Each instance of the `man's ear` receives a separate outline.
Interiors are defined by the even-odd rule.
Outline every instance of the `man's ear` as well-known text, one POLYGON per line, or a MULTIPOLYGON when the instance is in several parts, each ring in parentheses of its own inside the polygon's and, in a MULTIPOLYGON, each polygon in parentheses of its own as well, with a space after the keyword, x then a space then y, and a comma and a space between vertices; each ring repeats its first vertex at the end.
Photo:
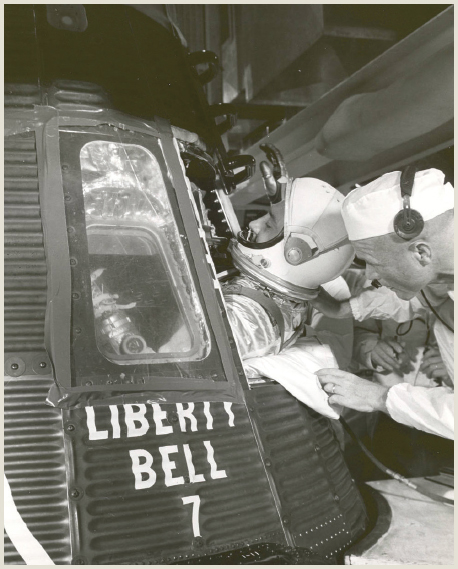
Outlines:
POLYGON ((416 241, 409 245, 409 250, 413 255, 416 260, 423 266, 429 265, 432 261, 432 253, 430 245, 428 243, 421 241, 416 241))

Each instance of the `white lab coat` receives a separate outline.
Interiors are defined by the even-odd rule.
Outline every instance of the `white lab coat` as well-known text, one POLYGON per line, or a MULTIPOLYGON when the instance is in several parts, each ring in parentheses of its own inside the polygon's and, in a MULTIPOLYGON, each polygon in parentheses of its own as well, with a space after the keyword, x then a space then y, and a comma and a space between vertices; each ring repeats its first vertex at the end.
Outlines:
MULTIPOLYGON (((392 418, 396 421, 424 431, 451 439, 454 439, 454 420, 453 413, 454 399, 453 390, 449 387, 420 387, 402 383, 389 388, 387 399, 387 409, 392 418)), ((368 318, 383 319, 392 319, 398 322, 409 321, 426 308, 424 304, 416 297, 409 301, 402 300, 392 291, 384 287, 380 289, 369 288, 350 300, 351 309, 356 320, 361 321, 368 318)), ((454 379, 454 359, 453 348, 454 334, 441 322, 437 318, 434 324, 434 331, 441 355, 452 383, 454 379)), ((427 287, 425 293, 434 307, 444 319, 450 321, 453 314, 453 305, 454 295, 453 291, 444 290, 438 294, 437 287, 431 288, 427 287)))

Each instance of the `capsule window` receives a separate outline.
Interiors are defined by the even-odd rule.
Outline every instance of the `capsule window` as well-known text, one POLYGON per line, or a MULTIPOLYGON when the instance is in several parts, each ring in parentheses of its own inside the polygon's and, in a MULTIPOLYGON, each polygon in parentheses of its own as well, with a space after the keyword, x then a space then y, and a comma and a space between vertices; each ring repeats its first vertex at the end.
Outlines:
POLYGON ((97 347, 104 357, 117 364, 174 362, 200 360, 206 357, 210 349, 210 340, 201 305, 194 286, 178 228, 175 221, 160 167, 154 155, 142 146, 108 141, 92 141, 82 147, 80 155, 94 322, 97 347))

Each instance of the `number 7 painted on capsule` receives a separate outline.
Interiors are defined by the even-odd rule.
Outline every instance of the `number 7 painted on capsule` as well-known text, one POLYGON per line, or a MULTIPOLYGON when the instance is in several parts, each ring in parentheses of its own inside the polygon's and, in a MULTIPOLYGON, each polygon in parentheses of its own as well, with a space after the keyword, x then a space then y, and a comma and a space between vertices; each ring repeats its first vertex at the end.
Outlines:
POLYGON ((194 537, 201 537, 199 523, 200 497, 196 495, 192 496, 182 497, 183 504, 185 505, 189 504, 193 504, 192 513, 192 525, 194 537))

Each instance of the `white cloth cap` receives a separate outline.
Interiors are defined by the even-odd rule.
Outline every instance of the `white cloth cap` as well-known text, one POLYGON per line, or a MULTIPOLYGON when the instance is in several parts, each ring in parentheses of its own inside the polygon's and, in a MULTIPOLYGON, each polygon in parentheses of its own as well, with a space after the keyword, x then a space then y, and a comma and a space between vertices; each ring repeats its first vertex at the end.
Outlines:
MULTIPOLYGON (((354 241, 389 234, 394 232, 393 222, 396 215, 403 207, 400 185, 401 171, 396 171, 385 174, 366 185, 354 190, 347 195, 342 205, 342 215, 350 241, 354 241)), ((454 189, 450 183, 444 184, 445 174, 436 168, 417 172, 410 201, 410 207, 420 213, 425 222, 449 210, 454 208, 454 189)))

